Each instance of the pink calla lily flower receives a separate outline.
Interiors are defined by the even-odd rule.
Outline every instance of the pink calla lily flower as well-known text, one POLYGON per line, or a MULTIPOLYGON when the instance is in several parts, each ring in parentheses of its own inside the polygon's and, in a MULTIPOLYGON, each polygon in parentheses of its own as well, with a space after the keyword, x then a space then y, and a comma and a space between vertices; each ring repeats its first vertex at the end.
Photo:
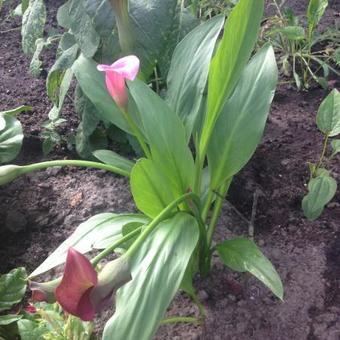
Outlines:
POLYGON ((46 283, 30 282, 30 288, 32 291, 32 301, 40 301, 53 302, 56 300, 63 308, 67 312, 80 318, 84 321, 89 321, 93 319, 95 314, 112 303, 114 293, 120 287, 131 280, 130 268, 127 259, 121 257, 106 264, 98 275, 91 263, 85 256, 71 247, 68 251, 63 277, 46 283))
POLYGON ((125 81, 125 79, 131 80, 135 79, 139 71, 140 63, 139 59, 135 55, 131 55, 122 58, 118 60, 111 65, 105 65, 101 64, 96 67, 100 71, 105 72, 105 76, 106 86, 108 91, 112 97, 119 107, 126 109, 128 99, 125 81))

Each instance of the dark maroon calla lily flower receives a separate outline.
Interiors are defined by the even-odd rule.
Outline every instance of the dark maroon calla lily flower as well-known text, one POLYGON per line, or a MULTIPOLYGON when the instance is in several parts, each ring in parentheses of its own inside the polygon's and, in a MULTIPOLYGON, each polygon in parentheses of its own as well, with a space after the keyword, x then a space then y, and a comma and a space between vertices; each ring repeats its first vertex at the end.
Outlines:
POLYGON ((91 263, 84 255, 72 248, 71 247, 68 251, 63 277, 49 282, 44 283, 30 282, 30 287, 32 291, 32 301, 58 302, 67 313, 77 316, 84 321, 89 321, 93 319, 95 314, 112 303, 113 296, 117 289, 126 283, 131 280, 130 270, 128 260, 123 256, 106 264, 98 275, 91 263))
POLYGON ((63 278, 55 291, 55 295, 56 299, 66 312, 79 317, 84 321, 89 321, 93 319, 95 314, 112 302, 115 291, 124 284, 131 280, 131 276, 128 262, 123 256, 106 264, 102 270, 98 275, 91 263, 85 256, 74 249, 70 248, 68 252, 63 278))

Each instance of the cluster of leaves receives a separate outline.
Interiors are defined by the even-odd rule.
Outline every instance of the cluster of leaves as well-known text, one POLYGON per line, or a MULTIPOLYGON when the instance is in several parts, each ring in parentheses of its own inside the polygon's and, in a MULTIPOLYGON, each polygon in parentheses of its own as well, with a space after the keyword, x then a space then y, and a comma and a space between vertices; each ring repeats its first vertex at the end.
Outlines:
POLYGON ((310 0, 306 13, 306 18, 303 22, 290 8, 282 8, 275 0, 272 2, 276 5, 277 13, 274 17, 268 18, 266 27, 263 36, 264 41, 269 41, 274 47, 279 57, 279 62, 281 65, 281 71, 284 76, 293 77, 298 89, 304 88, 309 89, 312 80, 318 83, 324 88, 328 88, 328 76, 332 72, 340 77, 340 72, 332 66, 340 64, 340 32, 339 27, 329 28, 325 31, 321 33, 317 31, 318 25, 323 16, 328 4, 328 0, 310 0))
POLYGON ((239 0, 187 0, 187 7, 191 13, 199 18, 206 20, 215 16, 219 14, 223 14, 228 15, 230 12, 233 6, 235 6, 239 0))
MULTIPOLYGON (((125 14, 114 10, 114 1, 102 0, 69 0, 59 8, 57 18, 59 26, 64 29, 64 33, 44 39, 43 35, 46 18, 46 10, 44 0, 34 0, 30 1, 22 0, 23 23, 22 28, 22 46, 25 53, 33 56, 30 69, 36 74, 41 65, 39 55, 44 47, 48 46, 56 39, 60 40, 58 47, 56 61, 49 72, 47 80, 47 93, 53 104, 43 137, 45 138, 44 149, 47 153, 61 139, 55 128, 60 124, 60 111, 71 85, 73 76, 73 65, 79 54, 100 63, 111 63, 122 53, 132 53, 138 55, 141 60, 143 77, 152 80, 156 87, 160 89, 168 71, 171 56, 177 43, 183 38, 185 34, 198 24, 196 20, 187 9, 182 7, 178 0, 169 0, 163 1, 151 0, 146 7, 144 1, 138 0, 129 1, 129 17, 128 22, 120 23, 125 14)), ((75 107, 81 121, 75 138, 76 148, 79 154, 85 158, 92 157, 91 153, 100 145, 105 146, 111 138, 115 138, 110 132, 111 122, 106 119, 106 115, 86 96, 84 89, 77 89, 75 97, 75 107)), ((118 133, 118 140, 122 135, 118 133)), ((127 4, 127 0, 121 2, 127 4)))
POLYGON ((35 340, 39 339, 52 340, 71 340, 69 339, 89 340, 92 334, 93 324, 88 322, 83 322, 77 318, 65 315, 60 307, 56 304, 38 303, 24 307, 24 298, 27 286, 27 276, 25 268, 15 268, 8 273, 0 276, 0 339, 4 340, 9 339, 16 339, 20 336, 20 340, 35 340))
POLYGON ((335 195, 337 188, 337 183, 335 179, 331 177, 330 171, 325 166, 327 165, 327 161, 331 160, 336 154, 340 152, 340 139, 334 139, 330 141, 330 137, 335 137, 340 134, 340 94, 335 88, 324 100, 321 104, 316 117, 317 126, 324 136, 324 141, 323 150, 319 160, 316 164, 309 163, 310 175, 310 179, 308 185, 308 194, 303 198, 302 205, 303 210, 306 217, 311 220, 314 220, 320 216, 324 208, 332 199, 335 195), (328 156, 327 151, 329 142, 332 150, 328 156))
POLYGON ((0 164, 7 163, 11 161, 16 158, 19 153, 21 149, 23 137, 23 132, 21 124, 16 118, 16 115, 24 111, 30 111, 32 107, 26 106, 20 106, 20 107, 10 110, 0 112, 0 164))

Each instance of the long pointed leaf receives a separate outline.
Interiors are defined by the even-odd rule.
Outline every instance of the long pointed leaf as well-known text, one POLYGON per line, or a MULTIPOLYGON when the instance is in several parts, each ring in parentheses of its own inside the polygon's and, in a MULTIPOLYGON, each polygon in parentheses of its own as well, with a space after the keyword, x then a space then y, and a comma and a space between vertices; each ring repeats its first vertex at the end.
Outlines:
POLYGON ((139 222, 143 225, 149 221, 145 216, 136 214, 125 214, 103 213, 94 216, 78 226, 74 233, 59 246, 39 267, 34 270, 30 277, 37 276, 65 262, 68 249, 71 247, 84 254, 94 249, 102 249, 106 247, 122 237, 122 229, 124 225, 133 222, 139 222))
POLYGON ((187 136, 189 137, 193 128, 201 103, 204 90, 206 85, 210 63, 216 41, 224 23, 224 16, 220 15, 202 24, 189 33, 177 46, 173 55, 167 79, 168 88, 167 97, 167 101, 170 105, 183 121, 187 131, 187 136))
POLYGON ((255 55, 249 64, 244 70, 240 80, 230 100, 225 104, 223 108, 212 135, 208 150, 208 154, 209 168, 211 172, 211 185, 215 190, 223 181, 237 173, 248 161, 254 152, 262 136, 271 103, 273 98, 277 80, 277 69, 274 52, 271 46, 267 45, 255 55))
POLYGON ((244 68, 248 61, 256 42, 264 7, 264 0, 240 0, 231 13, 226 21, 223 38, 210 66, 208 85, 208 98, 207 109, 200 142, 200 148, 201 152, 205 151, 212 131, 224 102, 229 98, 244 68))
POLYGON ((119 339, 130 340, 142 339, 144 340, 151 339, 181 283, 191 255, 197 244, 199 233, 195 219, 190 215, 183 213, 179 213, 172 218, 160 224, 153 234, 149 237, 132 260, 132 274, 133 280, 118 290, 116 301, 116 309, 115 313, 105 326, 103 340, 119 339))

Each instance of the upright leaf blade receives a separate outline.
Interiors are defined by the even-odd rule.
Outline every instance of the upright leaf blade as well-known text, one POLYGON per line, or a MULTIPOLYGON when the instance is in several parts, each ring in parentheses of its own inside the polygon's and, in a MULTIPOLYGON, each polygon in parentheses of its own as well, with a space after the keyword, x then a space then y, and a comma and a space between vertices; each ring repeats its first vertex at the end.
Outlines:
MULTIPOLYGON (((192 188, 193 182, 194 162, 190 150, 188 146, 184 127, 179 117, 170 109, 166 103, 145 84, 138 80, 132 82, 128 82, 131 95, 135 102, 140 114, 141 128, 149 145, 150 145, 153 165, 151 167, 156 170, 164 180, 162 187, 166 186, 166 190, 171 192, 172 197, 176 198, 182 195, 192 188)), ((139 190, 138 187, 140 181, 134 180, 134 174, 138 174, 138 178, 143 181, 143 167, 137 166, 138 170, 133 171, 131 178, 132 191, 135 193, 139 190)), ((137 206, 140 205, 138 201, 138 196, 142 199, 141 195, 135 196, 137 206)), ((153 184, 158 186, 158 181, 153 184)), ((149 204, 154 204, 150 200, 149 204)), ((167 204, 163 208, 158 211, 159 213, 167 204)), ((156 215, 148 215, 153 217, 156 215)))
POLYGON ((261 252, 254 242, 245 238, 237 238, 225 241, 217 246, 217 250, 220 257, 224 264, 234 270, 242 272, 247 271, 251 273, 267 286, 275 295, 281 299, 283 299, 283 287, 279 276, 272 264, 261 252))
POLYGON ((307 16, 309 29, 312 30, 315 28, 321 19, 328 5, 328 0, 310 0, 309 3, 307 11, 307 16))
POLYGON ((186 35, 184 39, 177 45, 172 58, 167 80, 168 87, 167 100, 169 104, 182 120, 186 128, 188 137, 190 137, 201 103, 203 94, 205 88, 209 70, 209 67, 215 44, 224 22, 224 16, 220 15, 202 24, 186 35))
POLYGON ((320 106, 317 115, 316 120, 318 128, 326 135, 331 136, 329 137, 335 136, 340 133, 340 92, 335 88, 323 101, 320 106))
POLYGON ((46 18, 46 9, 45 5, 44 0, 31 0, 28 7, 23 16, 21 35, 22 35, 22 47, 25 54, 29 54, 33 55, 36 48, 35 44, 37 39, 41 38, 43 35, 46 18))
POLYGON ((43 263, 30 274, 30 277, 35 277, 65 262, 68 249, 71 247, 84 254, 94 249, 102 249, 122 237, 122 229, 124 225, 133 222, 139 222, 143 224, 147 223, 148 220, 145 216, 136 214, 125 214, 103 213, 94 216, 78 226, 74 233, 59 246, 43 263))
POLYGON ((201 152, 205 151, 211 134, 221 109, 224 103, 230 96, 240 76, 243 69, 248 61, 256 42, 263 12, 264 4, 264 0, 240 0, 227 19, 224 30, 224 35, 210 66, 208 85, 208 94, 207 111, 203 126, 200 143, 200 148, 201 152))
POLYGON ((144 339, 151 339, 182 281, 188 263, 198 241, 199 234, 197 224, 193 217, 184 213, 178 213, 172 218, 161 223, 153 234, 149 236, 141 248, 132 260, 131 268, 133 280, 118 290, 116 301, 116 312, 106 325, 104 331, 103 340, 110 340, 114 338, 127 340, 144 339))
POLYGON ((278 74, 274 52, 271 46, 267 45, 258 52, 243 71, 241 77, 231 98, 226 102, 218 119, 211 138, 207 154, 211 176, 211 187, 215 189, 228 178, 235 174, 248 162, 255 150, 262 136, 271 103, 274 95, 278 74))
POLYGON ((21 301, 24 296, 26 289, 26 283, 27 277, 26 272, 24 268, 15 268, 8 273, 0 276, 0 311, 8 310, 15 304, 21 301))

